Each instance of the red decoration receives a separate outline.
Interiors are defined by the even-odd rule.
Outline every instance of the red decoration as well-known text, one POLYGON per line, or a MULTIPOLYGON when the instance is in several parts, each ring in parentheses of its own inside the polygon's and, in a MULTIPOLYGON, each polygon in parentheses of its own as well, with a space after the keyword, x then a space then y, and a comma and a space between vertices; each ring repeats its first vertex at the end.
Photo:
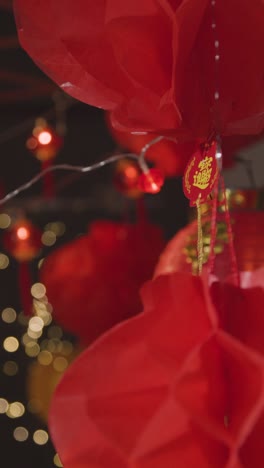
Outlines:
POLYGON ((4 234, 3 243, 6 250, 19 262, 18 269, 18 283, 19 285, 21 302, 23 309, 25 315, 30 315, 32 310, 32 297, 30 292, 32 283, 28 263, 36 257, 40 252, 42 246, 41 241, 41 231, 30 222, 27 220, 20 220, 11 226, 11 228, 4 234))
POLYGON ((34 0, 15 0, 15 10, 19 36, 22 45, 41 68, 64 90, 76 98, 95 106, 112 111, 112 122, 115 127, 128 130, 163 131, 177 132, 178 137, 192 140, 198 137, 205 140, 215 124, 220 134, 257 134, 264 128, 263 50, 264 46, 264 31, 263 27, 264 3, 257 0, 239 2, 235 0, 211 2, 204 0, 139 0, 98 0, 95 7, 94 0, 69 2, 62 8, 60 3, 49 0, 38 2, 34 0), (215 39, 219 40, 219 56, 216 52, 215 39), (235 24, 229 18, 236 18, 235 24))
POLYGON ((216 143, 214 142, 206 147, 204 150, 197 150, 187 165, 185 170, 183 182, 183 187, 185 195, 190 201, 190 206, 196 206, 197 202, 204 203, 212 191, 215 185, 217 179, 218 171, 216 157, 216 143))
POLYGON ((41 161, 44 162, 49 161, 55 158, 58 152, 61 148, 63 142, 61 137, 51 128, 47 126, 46 122, 43 124, 37 124, 35 128, 33 129, 33 133, 31 137, 29 137, 26 143, 27 148, 41 161))
POLYGON ((116 166, 114 177, 114 184, 117 190, 123 194, 131 198, 137 198, 142 195, 142 191, 138 188, 141 171, 138 164, 135 162, 127 159, 123 159, 118 162, 116 166))
POLYGON ((3 240, 5 249, 19 262, 26 262, 31 260, 35 258, 39 253, 41 249, 41 234, 40 230, 27 220, 22 219, 24 220, 20 220, 11 226, 5 234, 3 240))
MULTIPOLYGON (((36 124, 33 130, 32 134, 28 139, 26 143, 27 147, 36 158, 41 161, 42 165, 42 170, 48 169, 52 164, 52 162, 57 155, 63 144, 63 138, 57 134, 54 129, 48 126, 47 122, 43 119, 37 119, 36 124)), ((54 176, 52 172, 47 172, 43 179, 43 193, 46 198, 50 198, 54 197, 55 193, 55 189, 54 176)))
POLYGON ((134 466, 138 468, 183 467, 194 468, 262 468, 264 461, 263 435, 264 417, 264 322, 263 315, 264 299, 263 280, 264 270, 246 278, 249 289, 215 283, 210 291, 202 278, 178 273, 159 277, 145 286, 143 291, 144 313, 112 330, 81 355, 66 373, 57 387, 50 411, 50 431, 65 468, 93 466, 97 468, 125 468, 134 466))
POLYGON ((157 169, 153 168, 147 171, 142 173, 139 179, 139 187, 143 192, 148 193, 154 194, 159 193, 164 183, 164 178, 163 174, 157 169))
MULTIPOLYGON (((230 213, 234 238, 234 246, 236 254, 238 267, 239 271, 253 271, 264 266, 264 250, 263 243, 264 221, 264 212, 252 211, 238 211, 230 213)), ((155 276, 178 271, 183 272, 192 272, 192 264, 188 256, 186 249, 191 248, 196 249, 197 239, 197 222, 194 221, 177 233, 174 237, 168 244, 161 256, 155 270, 155 276)), ((218 251, 215 258, 215 271, 218 277, 222 279, 226 277, 230 274, 230 261, 229 248, 226 241, 221 235, 221 239, 216 239, 216 247, 218 251)))
POLYGON ((88 234, 81 237, 52 253, 44 262, 41 272, 41 281, 46 285, 48 298, 54 309, 53 316, 64 327, 81 338, 85 343, 89 343, 117 323, 140 312, 142 308, 138 290, 144 282, 151 277, 159 255, 164 245, 161 232, 159 228, 143 222, 137 225, 133 225, 103 221, 97 221, 92 224, 88 234))

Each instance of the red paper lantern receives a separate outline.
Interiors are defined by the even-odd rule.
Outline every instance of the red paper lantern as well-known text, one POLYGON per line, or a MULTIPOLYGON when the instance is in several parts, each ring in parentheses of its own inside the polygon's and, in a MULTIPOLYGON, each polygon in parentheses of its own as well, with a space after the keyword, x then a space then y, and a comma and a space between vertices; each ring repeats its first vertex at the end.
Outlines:
POLYGON ((207 0, 138 0, 97 0, 79 0, 63 4, 49 0, 42 2, 31 0, 15 0, 15 10, 19 37, 22 45, 36 62, 64 91, 89 104, 112 111, 112 122, 115 127, 132 131, 170 131, 185 139, 207 138, 213 127, 221 134, 257 134, 264 128, 263 50, 264 46, 264 30, 263 26, 264 4, 259 0, 246 1, 230 0, 211 2, 207 0), (229 18, 236 18, 235 23, 229 18))
MULTIPOLYGON (((236 254, 238 267, 238 271, 253 271, 260 267, 264 266, 264 248, 263 243, 264 221, 264 212, 259 211, 239 211, 235 212, 231 212, 232 227, 234 239, 234 246, 236 254)), ((169 243, 162 254, 156 267, 154 276, 178 271, 185 272, 191 272, 197 258, 197 222, 194 221, 180 231, 179 231, 169 243)), ((230 274, 230 256, 227 232, 225 224, 221 223, 220 230, 215 247, 216 254, 215 261, 215 272, 219 278, 223 279, 230 274)), ((207 229, 204 232, 204 258, 206 264, 208 259, 210 250, 210 236, 207 229)))
POLYGON ((263 270, 247 278, 249 289, 215 283, 209 292, 207 280, 185 274, 164 275, 147 284, 143 291, 144 313, 115 328, 99 340, 79 357, 66 373, 57 388, 51 407, 49 425, 52 436, 65 468, 75 467, 120 468, 135 467, 140 468, 183 467, 194 468, 262 468, 264 461, 263 435, 264 417, 264 320, 263 315, 264 297, 263 270))
POLYGON ((48 298, 54 309, 53 316, 65 328, 80 337, 85 343, 89 343, 117 323, 140 312, 142 308, 138 290, 144 282, 151 277, 159 255, 164 245, 160 229, 147 223, 133 225, 103 221, 97 221, 92 224, 88 234, 75 240, 51 254, 44 262, 41 272, 41 281, 46 285, 48 298))

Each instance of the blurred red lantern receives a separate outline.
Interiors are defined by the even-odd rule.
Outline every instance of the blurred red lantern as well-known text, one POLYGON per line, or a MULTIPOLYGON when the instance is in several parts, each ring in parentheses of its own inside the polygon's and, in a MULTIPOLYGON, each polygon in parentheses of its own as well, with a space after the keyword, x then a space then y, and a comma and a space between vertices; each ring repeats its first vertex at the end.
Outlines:
POLYGON ((62 7, 51 0, 40 2, 33 0, 15 0, 15 10, 19 37, 22 45, 36 62, 64 91, 89 104, 112 111, 112 122, 115 127, 132 131, 169 131, 185 139, 207 138, 213 128, 223 135, 260 133, 264 125, 264 98, 262 57, 264 44, 264 31, 263 26, 264 4, 258 0, 247 1, 227 0, 212 2, 204 0, 165 0, 98 0, 95 5, 93 0, 69 2, 62 7), (235 25, 229 18, 236 18, 235 25))
POLYGON ((142 196, 143 192, 139 187, 139 180, 141 173, 141 169, 137 163, 128 159, 121 159, 116 165, 115 170, 114 177, 113 181, 116 188, 119 192, 128 197, 136 199, 142 196))
POLYGON ((21 219, 12 225, 5 234, 3 240, 4 246, 7 251, 19 262, 27 262, 33 260, 39 253, 41 249, 41 231, 29 221, 25 219, 21 219))
POLYGON ((41 281, 46 285, 48 298, 54 309, 54 318, 66 329, 77 335, 84 343, 89 343, 117 323, 140 312, 141 308, 139 289, 144 282, 151 277, 159 255, 164 245, 162 234, 159 228, 144 222, 134 225, 102 221, 92 223, 88 234, 75 240, 51 254, 44 262, 41 272, 41 281))
POLYGON ((49 421, 50 431, 65 468, 95 466, 99 468, 122 468, 135 466, 139 468, 179 467, 216 468, 262 468, 264 460, 264 451, 262 442, 264 418, 264 334, 263 321, 264 293, 263 287, 253 287, 254 283, 263 285, 263 270, 247 279, 249 289, 215 283, 210 291, 201 278, 179 273, 162 276, 147 284, 143 290, 144 313, 113 329, 80 356, 66 373, 59 384, 52 402, 49 421), (223 308, 225 303, 230 304, 228 309, 223 308))
MULTIPOLYGON (((57 134, 54 129, 49 126, 48 125, 45 119, 40 118, 36 120, 36 123, 31 136, 27 139, 26 146, 37 159, 41 161, 42 170, 46 170, 50 168, 54 159, 55 159, 63 144, 63 140, 61 136, 57 134)), ((53 175, 51 171, 48 171, 45 175, 43 179, 43 193, 46 198, 50 198, 54 197, 55 193, 55 185, 53 175)))
MULTIPOLYGON (((238 211, 236 212, 231 212, 232 227, 234 239, 234 246, 237 259, 238 271, 253 271, 264 266, 264 248, 263 243, 264 221, 264 212, 258 211, 238 211)), ((161 256, 155 270, 155 277, 164 274, 178 271, 185 272, 196 272, 197 264, 197 222, 194 221, 177 233, 174 237, 168 244, 161 256)), ((230 274, 230 257, 226 223, 220 221, 218 224, 218 231, 215 246, 215 265, 214 270, 218 277, 222 279, 226 277, 230 274)), ((204 259, 205 265, 209 258, 211 237, 210 236, 210 221, 204 225, 203 239, 204 259)), ((241 195, 243 198, 243 191, 241 195)))
POLYGON ((18 280, 20 292, 20 296, 23 309, 25 315, 29 315, 32 311, 32 299, 30 291, 32 283, 29 268, 29 262, 39 255, 42 246, 41 241, 41 231, 28 220, 22 219, 13 224, 4 235, 3 242, 4 248, 18 261, 18 280))

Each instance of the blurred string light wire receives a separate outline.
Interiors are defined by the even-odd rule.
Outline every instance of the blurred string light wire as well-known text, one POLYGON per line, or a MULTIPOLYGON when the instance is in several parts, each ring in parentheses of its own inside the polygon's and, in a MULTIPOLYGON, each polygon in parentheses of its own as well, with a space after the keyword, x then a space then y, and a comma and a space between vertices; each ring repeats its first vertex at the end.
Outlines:
POLYGON ((28 189, 37 182, 44 177, 48 173, 60 170, 67 171, 76 172, 84 174, 101 168, 107 165, 118 161, 124 158, 129 158, 133 159, 137 161, 142 173, 147 174, 149 173, 149 168, 146 162, 145 157, 147 152, 149 148, 164 139, 168 140, 177 141, 170 137, 162 136, 158 136, 146 144, 142 149, 139 155, 133 153, 115 154, 111 156, 93 164, 88 166, 83 166, 67 164, 63 164, 53 165, 48 167, 37 174, 28 181, 9 193, 0 200, 0 207, 24 191, 28 189))

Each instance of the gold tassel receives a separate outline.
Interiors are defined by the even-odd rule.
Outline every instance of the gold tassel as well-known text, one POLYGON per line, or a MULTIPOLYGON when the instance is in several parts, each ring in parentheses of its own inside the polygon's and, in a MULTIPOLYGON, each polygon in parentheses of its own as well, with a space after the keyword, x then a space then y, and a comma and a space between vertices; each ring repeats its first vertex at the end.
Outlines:
POLYGON ((200 199, 200 194, 199 196, 196 203, 197 209, 197 224, 198 230, 197 243, 198 263, 198 273, 200 276, 202 272, 203 262, 203 238, 202 221, 202 217, 200 199))

